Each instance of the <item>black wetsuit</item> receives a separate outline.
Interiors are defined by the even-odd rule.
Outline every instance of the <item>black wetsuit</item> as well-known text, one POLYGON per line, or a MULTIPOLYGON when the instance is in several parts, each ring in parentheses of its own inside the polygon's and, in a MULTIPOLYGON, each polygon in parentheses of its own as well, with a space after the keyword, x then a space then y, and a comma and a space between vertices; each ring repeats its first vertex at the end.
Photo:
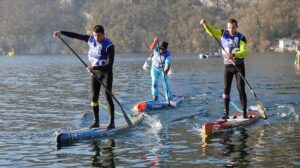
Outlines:
MULTIPOLYGON (((245 70, 244 57, 234 57, 232 61, 233 62, 228 61, 224 58, 224 90, 223 94, 224 102, 224 116, 228 116, 229 115, 229 111, 230 93, 233 76, 235 76, 236 80, 237 87, 239 94, 243 112, 243 115, 246 119, 247 115, 247 98, 245 90, 245 82, 241 76, 242 75, 245 79, 245 70)), ((232 49, 235 48, 239 48, 241 44, 240 45, 241 41, 245 47, 247 44, 246 37, 239 33, 238 33, 234 36, 229 35, 227 31, 222 30, 222 45, 231 49, 230 53, 233 53, 232 49), (230 41, 231 42, 233 43, 229 45, 230 41)))
MULTIPOLYGON (((224 94, 226 95, 230 95, 231 86, 233 78, 234 75, 235 77, 238 90, 244 114, 246 113, 247 107, 247 98, 245 90, 245 83, 244 81, 238 72, 239 71, 245 78, 245 67, 244 63, 240 63, 242 64, 235 65, 235 68, 233 64, 225 64, 224 69, 224 94)), ((224 112, 225 114, 223 115, 228 115, 229 111, 229 103, 230 99, 225 98, 224 101, 224 107, 225 107, 224 112)))
MULTIPOLYGON (((108 109, 110 113, 110 122, 109 127, 115 126, 114 125, 114 104, 112 99, 112 95, 110 93, 112 92, 113 74, 113 69, 114 57, 115 53, 113 44, 107 48, 107 52, 108 60, 107 64, 99 66, 93 66, 93 71, 97 76, 98 80, 93 75, 91 78, 92 103, 93 109, 95 119, 95 123, 90 127, 97 127, 100 125, 99 122, 99 103, 98 105, 99 96, 101 85, 102 84, 97 81, 100 80, 110 92, 106 91, 105 92, 105 96, 106 102, 109 104, 108 109)), ((87 42, 89 41, 90 35, 83 35, 71 32, 63 31, 60 33, 70 38, 74 38, 87 42)))

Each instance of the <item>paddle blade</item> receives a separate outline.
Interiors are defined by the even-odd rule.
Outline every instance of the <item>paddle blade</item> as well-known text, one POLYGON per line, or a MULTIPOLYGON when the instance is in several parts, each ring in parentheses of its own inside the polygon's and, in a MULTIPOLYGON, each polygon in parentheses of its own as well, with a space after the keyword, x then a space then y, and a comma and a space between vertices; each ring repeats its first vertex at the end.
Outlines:
POLYGON ((260 115, 263 119, 267 119, 267 114, 264 108, 263 107, 262 103, 258 100, 256 102, 258 110, 258 111, 260 115))
POLYGON ((149 62, 148 64, 148 60, 146 60, 143 66, 143 69, 146 70, 150 67, 149 62))

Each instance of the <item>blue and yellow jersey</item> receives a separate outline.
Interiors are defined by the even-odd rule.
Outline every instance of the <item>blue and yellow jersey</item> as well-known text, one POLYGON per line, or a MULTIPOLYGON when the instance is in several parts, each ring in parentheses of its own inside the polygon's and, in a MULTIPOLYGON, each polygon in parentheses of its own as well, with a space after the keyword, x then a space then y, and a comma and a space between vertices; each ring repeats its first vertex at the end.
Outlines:
POLYGON ((228 30, 220 30, 214 27, 207 23, 204 26, 205 29, 208 34, 212 36, 214 35, 217 38, 221 40, 221 43, 224 48, 227 51, 222 51, 224 55, 226 52, 234 54, 234 56, 236 63, 242 63, 247 54, 247 46, 246 37, 242 34, 238 32, 236 35, 232 36, 229 34, 228 30))

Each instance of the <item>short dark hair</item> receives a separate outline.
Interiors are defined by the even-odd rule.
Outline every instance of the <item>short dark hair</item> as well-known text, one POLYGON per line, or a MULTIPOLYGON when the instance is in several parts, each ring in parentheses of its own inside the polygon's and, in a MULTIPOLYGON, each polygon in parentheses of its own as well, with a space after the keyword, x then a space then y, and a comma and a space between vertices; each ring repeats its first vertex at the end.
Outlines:
POLYGON ((101 33, 104 34, 104 29, 102 25, 96 25, 95 27, 94 25, 93 32, 97 33, 101 33))
POLYGON ((226 22, 228 23, 232 23, 231 24, 235 23, 236 25, 237 26, 238 26, 237 21, 234 19, 230 19, 226 22))
POLYGON ((160 44, 159 48, 164 49, 166 50, 168 47, 168 43, 169 42, 163 41, 161 45, 160 44))

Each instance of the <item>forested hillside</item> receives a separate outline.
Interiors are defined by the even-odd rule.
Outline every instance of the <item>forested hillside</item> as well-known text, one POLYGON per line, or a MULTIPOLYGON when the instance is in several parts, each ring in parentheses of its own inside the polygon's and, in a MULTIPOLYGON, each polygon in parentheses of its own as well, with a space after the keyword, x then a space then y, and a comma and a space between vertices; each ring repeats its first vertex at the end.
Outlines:
MULTIPOLYGON (((219 28, 226 28, 226 22, 228 18, 236 18, 239 23, 239 31, 243 33, 247 38, 250 51, 264 51, 268 49, 272 43, 280 38, 287 37, 295 39, 299 39, 300 31, 300 12, 299 8, 300 4, 300 0, 254 0, 250 1, 244 0, 137 0, 88 0, 86 1, 75 0, 0 0, 0 17, 1 21, 0 32, 0 50, 6 52, 9 50, 14 49, 17 54, 57 54, 69 52, 59 40, 52 37, 53 30, 66 30, 84 34, 91 33, 91 28, 96 24, 102 24, 105 28, 106 36, 112 39, 116 47, 117 53, 128 53, 147 52, 148 46, 156 35, 161 39, 169 42, 170 50, 176 53, 195 53, 202 52, 211 48, 218 48, 217 43, 205 33, 203 28, 199 24, 199 19, 204 18, 214 25, 219 28)), ((78 40, 68 39, 67 41, 71 44, 78 53, 84 53, 87 49, 86 44, 78 40)))

